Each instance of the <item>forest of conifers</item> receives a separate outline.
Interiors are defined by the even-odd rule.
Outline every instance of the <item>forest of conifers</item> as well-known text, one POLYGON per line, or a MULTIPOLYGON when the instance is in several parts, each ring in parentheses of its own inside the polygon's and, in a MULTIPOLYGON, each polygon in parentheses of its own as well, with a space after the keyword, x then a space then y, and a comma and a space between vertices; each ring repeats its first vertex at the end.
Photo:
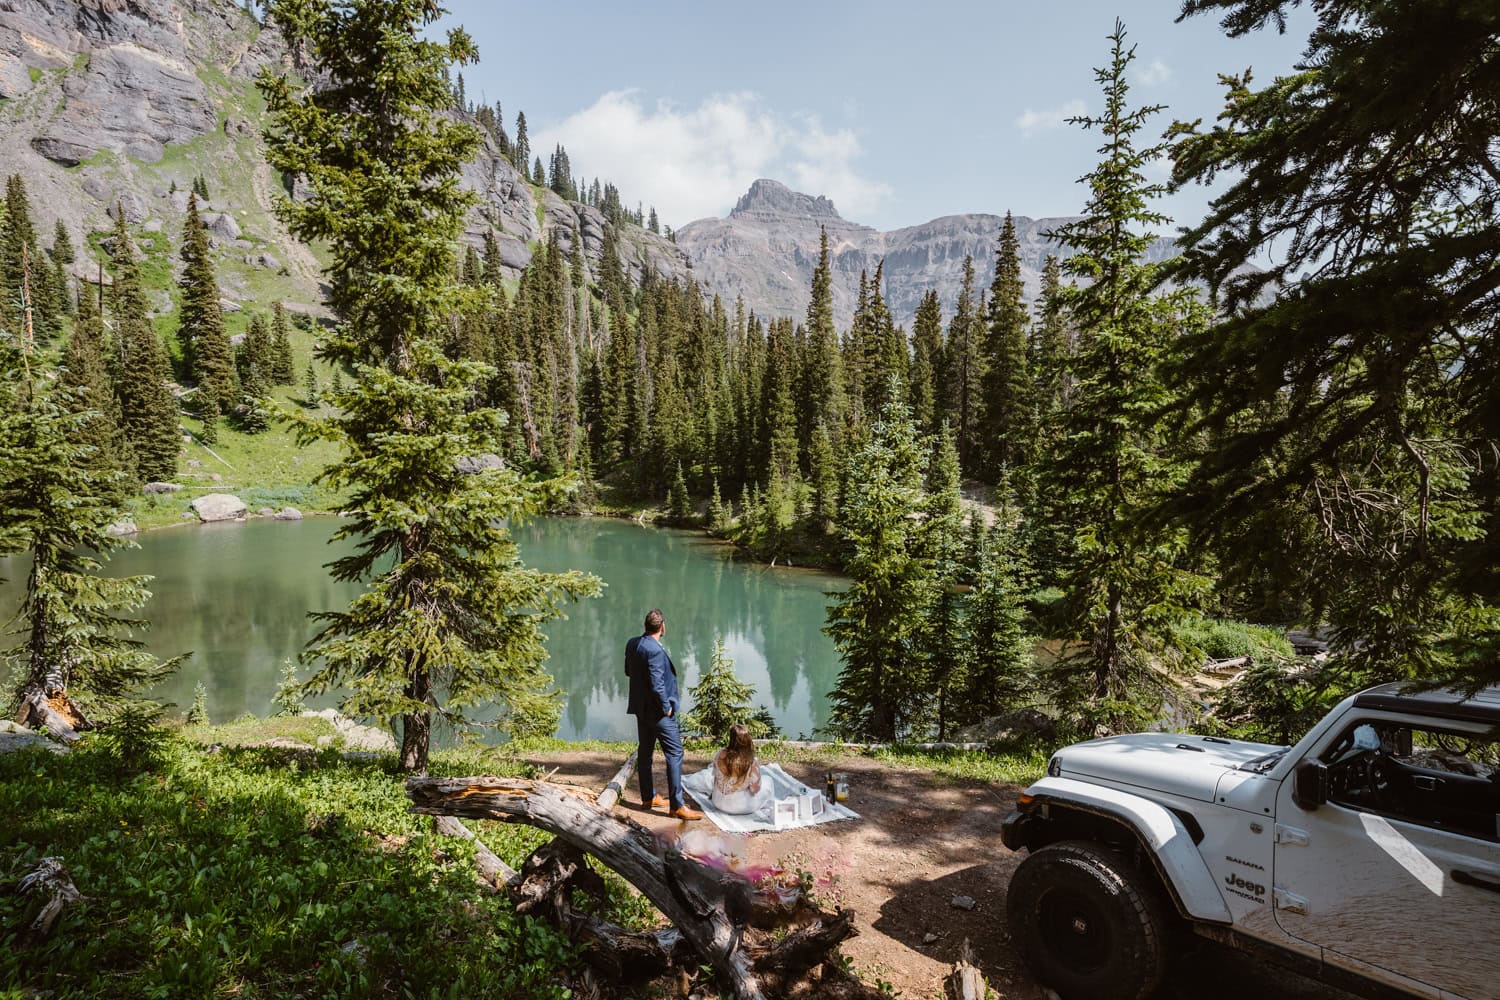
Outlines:
MULTIPOLYGON (((312 691, 370 671, 389 673, 388 695, 350 706, 376 714, 420 717, 438 689, 504 701, 522 730, 548 715, 536 622, 595 586, 582 573, 527 577, 532 590, 476 593, 518 567, 511 547, 486 554, 487 523, 546 507, 659 506, 678 523, 701 523, 767 561, 820 562, 848 573, 852 586, 832 600, 828 628, 844 661, 830 728, 842 737, 922 738, 1022 706, 1042 705, 1079 733, 1120 729, 1203 708, 1192 679, 1217 621, 1327 627, 1334 655, 1313 668, 1285 662, 1285 644, 1253 628, 1254 664, 1218 721, 1253 733, 1285 735, 1332 697, 1379 678, 1474 686, 1496 680, 1496 376, 1500 110, 1480 100, 1494 54, 1461 40, 1493 36, 1491 11, 1322 4, 1325 25, 1366 24, 1313 35, 1301 73, 1267 86, 1227 76, 1225 113, 1214 123, 1167 123, 1161 109, 1132 104, 1126 77, 1133 51, 1118 26, 1099 78, 1103 111, 1078 122, 1100 137, 1099 164, 1082 182, 1083 216, 1060 228, 1037 297, 1027 298, 1013 226, 1003 228, 989 288, 977 287, 971 261, 957 302, 926 296, 909 331, 896 326, 883 300, 881 268, 863 276, 852 326, 835 329, 826 235, 804 318, 768 318, 649 273, 632 286, 609 227, 601 261, 585 259, 581 238, 553 234, 515 283, 504 278, 495 241, 455 249, 464 200, 451 185, 407 188, 378 205, 343 150, 316 164, 293 137, 328 117, 359 137, 359 109, 267 81, 274 167, 321 178, 308 202, 283 206, 293 233, 337 247, 332 303, 340 321, 321 346, 341 381, 326 394, 336 416, 296 418, 301 434, 339 441, 353 460, 330 477, 367 513, 346 531, 373 544, 334 573, 373 580, 365 601, 326 619, 312 691), (431 670, 383 666, 378 607, 457 583, 470 594, 414 630, 441 637, 431 670), (1145 250, 1166 228, 1146 166, 1169 155, 1175 186, 1223 179, 1208 216, 1178 234, 1179 258, 1148 264, 1145 250), (421 205, 424 253, 369 233, 421 205), (441 471, 476 450, 501 454, 506 469, 480 484, 441 471), (493 622, 517 622, 519 607, 541 609, 520 639, 493 622), (335 190, 362 231, 329 212, 335 190)), ((255 430, 275 417, 260 402, 268 383, 294 381, 283 317, 230 348, 195 212, 183 234, 182 325, 171 352, 150 331, 123 222, 113 236, 112 283, 101 310, 65 274, 72 241, 59 229, 50 255, 38 245, 16 178, 0 233, 7 331, 20 322, 21 257, 47 264, 33 294, 38 354, 12 336, 6 343, 6 510, 42 510, 34 429, 44 410, 102 526, 129 488, 173 472, 183 411, 211 442, 216 420, 255 430), (169 374, 194 390, 177 402, 163 388, 169 374)), ((446 62, 470 56, 464 38, 424 51, 409 80, 373 81, 356 53, 323 54, 354 86, 399 87, 407 128, 431 133, 389 153, 429 167, 462 155, 478 141, 468 115, 454 116, 446 62)), ((1277 20, 1282 3, 1195 0, 1186 13, 1220 12, 1231 34, 1277 20)), ((34 547, 41 514, 7 520, 11 547, 34 547)), ((334 44, 332 22, 301 25, 309 44, 334 44)), ((62 540, 92 546, 90 527, 62 540)))

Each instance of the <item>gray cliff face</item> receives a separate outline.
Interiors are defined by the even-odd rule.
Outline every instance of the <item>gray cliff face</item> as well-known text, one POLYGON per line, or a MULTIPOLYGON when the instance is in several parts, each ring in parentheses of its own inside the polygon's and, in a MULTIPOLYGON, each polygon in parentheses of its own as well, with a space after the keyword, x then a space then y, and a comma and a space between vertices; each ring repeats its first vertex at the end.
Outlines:
MULTIPOLYGON (((877 266, 884 260, 884 293, 896 322, 908 327, 925 291, 935 289, 947 315, 951 315, 961 287, 964 257, 972 256, 979 290, 987 289, 993 278, 995 252, 1004 217, 986 214, 949 215, 920 225, 884 232, 842 219, 828 200, 794 192, 774 180, 757 180, 727 218, 698 220, 677 230, 678 246, 686 252, 707 295, 717 293, 730 303, 738 294, 759 316, 804 318, 810 295, 811 276, 818 259, 820 228, 828 233, 832 271, 835 320, 840 329, 848 327, 856 305, 861 271, 873 279, 877 266)), ((1046 255, 1068 256, 1065 250, 1043 234, 1071 219, 1063 218, 1032 219, 1016 215, 1015 222, 1028 296, 1036 296, 1046 255)), ((1164 259, 1172 245, 1163 239, 1153 249, 1153 258, 1164 259)))
MULTIPOLYGON (((516 278, 532 258, 532 245, 546 243, 555 232, 559 245, 566 251, 571 251, 576 233, 582 239, 586 264, 595 275, 603 254, 606 219, 600 210, 564 199, 549 189, 534 189, 488 141, 479 155, 464 166, 462 184, 476 193, 477 201, 465 222, 465 242, 480 246, 486 231, 494 231, 506 274, 516 278)), ((692 279, 692 264, 683 250, 671 242, 636 226, 620 226, 618 252, 630 281, 637 285, 648 268, 667 280, 687 281, 692 279)))
MULTIPOLYGON (((219 257, 221 283, 229 300, 253 296, 266 285, 265 270, 286 272, 278 295, 312 304, 319 300, 320 265, 307 248, 290 236, 272 211, 284 185, 264 160, 262 103, 253 85, 261 68, 291 69, 318 85, 317 66, 294 65, 280 32, 256 22, 236 0, 0 0, 0 175, 22 174, 45 245, 55 219, 66 222, 81 250, 87 233, 110 229, 117 204, 145 247, 175 253, 192 180, 202 174, 212 192, 205 209, 219 257)), ((478 195, 466 225, 465 240, 478 245, 487 229, 495 229, 507 275, 515 278, 554 231, 565 250, 580 233, 587 258, 596 263, 602 257, 604 220, 597 211, 533 188, 491 147, 464 167, 463 183, 478 195)), ((628 224, 619 233, 619 255, 636 282, 648 267, 668 279, 691 280, 691 265, 681 248, 628 224)), ((75 273, 94 281, 96 268, 84 253, 75 273)), ((294 197, 306 193, 302 183, 293 184, 294 197)))

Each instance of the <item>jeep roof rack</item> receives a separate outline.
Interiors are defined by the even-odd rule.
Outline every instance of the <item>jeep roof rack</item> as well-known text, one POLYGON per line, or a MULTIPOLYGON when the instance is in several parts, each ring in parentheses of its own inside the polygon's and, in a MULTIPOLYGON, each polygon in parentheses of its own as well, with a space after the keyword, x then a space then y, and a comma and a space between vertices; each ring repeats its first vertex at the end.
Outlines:
POLYGON ((1488 686, 1469 696, 1458 690, 1447 688, 1412 690, 1410 682, 1392 682, 1372 688, 1357 695, 1355 699, 1355 707, 1368 709, 1403 712, 1414 712, 1435 718, 1500 725, 1500 686, 1488 686))

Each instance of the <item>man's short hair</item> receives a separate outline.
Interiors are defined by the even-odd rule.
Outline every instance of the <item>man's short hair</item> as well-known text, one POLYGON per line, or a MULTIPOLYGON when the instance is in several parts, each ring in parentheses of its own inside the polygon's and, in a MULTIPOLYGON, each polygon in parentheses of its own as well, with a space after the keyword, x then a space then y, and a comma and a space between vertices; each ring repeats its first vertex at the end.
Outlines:
POLYGON ((646 614, 644 622, 644 630, 646 634, 653 635, 661 631, 664 623, 664 616, 660 609, 652 609, 646 614))

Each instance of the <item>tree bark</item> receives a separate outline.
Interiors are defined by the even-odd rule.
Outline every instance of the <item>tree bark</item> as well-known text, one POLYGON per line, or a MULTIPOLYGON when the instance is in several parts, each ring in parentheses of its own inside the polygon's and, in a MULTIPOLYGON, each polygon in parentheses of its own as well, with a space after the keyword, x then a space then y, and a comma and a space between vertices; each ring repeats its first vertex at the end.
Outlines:
POLYGON ((798 927, 780 939, 756 928, 756 918, 776 908, 757 901, 753 886, 738 876, 711 869, 659 842, 652 832, 631 820, 611 814, 588 790, 536 781, 481 776, 460 778, 412 777, 406 785, 416 813, 482 818, 525 823, 556 834, 558 841, 532 856, 518 892, 523 909, 544 910, 595 944, 596 964, 619 975, 647 965, 665 967, 677 961, 678 940, 661 935, 631 935, 571 909, 565 887, 582 867, 582 851, 593 855, 632 883, 662 912, 701 959, 709 964, 740 1000, 754 1000, 782 994, 828 957, 841 941, 855 933, 852 913, 842 909, 830 915, 805 902, 794 909, 798 927), (607 942, 622 935, 620 947, 609 948, 607 942))
POLYGON ((959 958, 945 983, 945 992, 948 1000, 986 1000, 987 988, 984 978, 973 962, 972 950, 969 941, 965 938, 960 949, 959 958))

